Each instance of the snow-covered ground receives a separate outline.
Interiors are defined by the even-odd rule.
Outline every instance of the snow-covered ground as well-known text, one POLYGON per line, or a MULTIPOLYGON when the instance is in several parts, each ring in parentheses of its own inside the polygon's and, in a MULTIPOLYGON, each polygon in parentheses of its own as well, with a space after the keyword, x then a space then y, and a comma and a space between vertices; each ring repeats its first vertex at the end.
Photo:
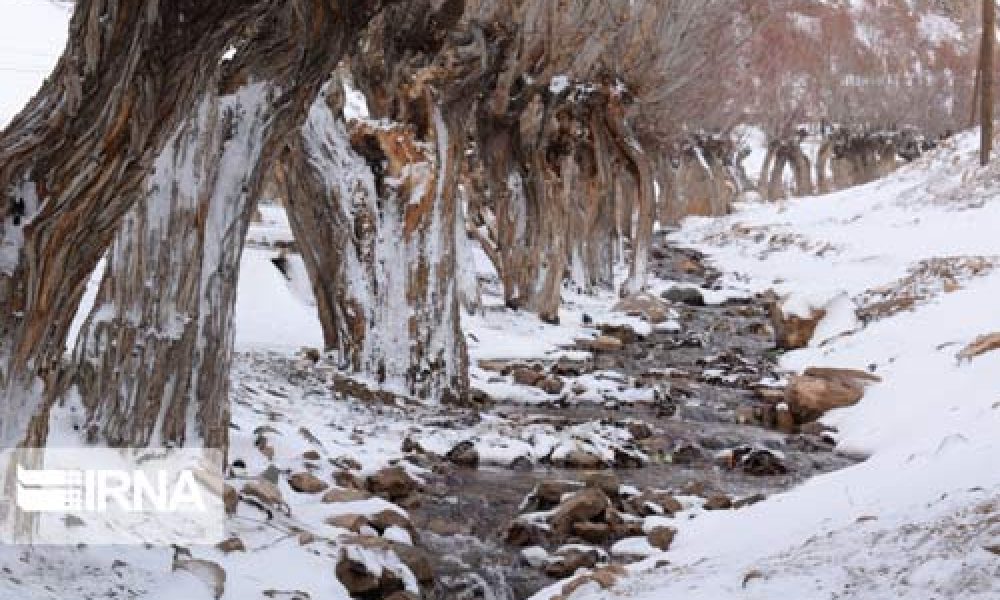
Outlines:
MULTIPOLYGON (((745 509, 701 514, 676 524, 680 531, 669 554, 671 566, 647 571, 635 566, 632 577, 610 592, 592 585, 577 592, 573 599, 615 598, 709 600, 730 599, 984 599, 1000 597, 1000 557, 986 549, 1000 543, 1000 379, 1000 351, 961 361, 955 356, 979 335, 1000 331, 1000 273, 991 268, 1000 254, 1000 168, 978 168, 976 133, 968 133, 887 179, 836 194, 768 205, 746 205, 726 219, 689 219, 673 239, 708 253, 727 274, 727 284, 744 292, 771 289, 789 297, 789 305, 821 305, 834 298, 849 298, 862 307, 873 298, 913 298, 913 309, 876 312, 865 327, 831 327, 808 348, 784 355, 783 366, 793 370, 815 365, 874 369, 884 381, 870 388, 859 405, 830 413, 824 422, 837 428, 840 449, 870 456, 857 466, 816 478, 791 491, 745 509)), ((559 586, 537 597, 550 598, 559 586)))

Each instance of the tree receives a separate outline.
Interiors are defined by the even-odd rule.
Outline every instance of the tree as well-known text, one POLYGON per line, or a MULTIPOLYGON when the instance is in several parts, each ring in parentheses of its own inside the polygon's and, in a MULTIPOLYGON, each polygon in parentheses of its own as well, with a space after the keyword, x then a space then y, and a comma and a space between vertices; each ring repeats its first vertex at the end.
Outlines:
POLYGON ((981 117, 981 163, 984 167, 989 164, 992 149, 994 125, 993 117, 994 105, 993 89, 994 79, 994 65, 996 30, 996 11, 995 0, 983 0, 983 22, 980 65, 981 117))
MULTIPOLYGON (((158 1, 82 0, 76 4, 68 45, 53 75, 24 110, 0 136, 0 182, 8 198, 0 206, 0 392, 3 402, 1 441, 5 446, 44 441, 47 405, 71 382, 84 383, 88 414, 105 416, 148 401, 176 416, 177 422, 158 424, 161 442, 191 443, 190 431, 210 442, 224 442, 224 413, 232 292, 238 261, 246 210, 254 204, 260 180, 258 165, 273 153, 284 132, 296 127, 349 41, 383 2, 368 0, 266 2, 246 0, 218 3, 179 1, 162 7, 158 1), (132 326, 135 332, 111 331, 99 324, 107 312, 93 315, 78 357, 89 365, 86 378, 59 372, 68 327, 89 275, 118 230, 123 216, 139 204, 116 243, 101 301, 133 303, 137 314, 116 303, 111 318, 116 328, 132 326), (176 383, 157 370, 169 368, 169 332, 161 328, 174 316, 183 333, 176 338, 201 350, 180 373, 179 392, 168 389, 176 383), (135 341, 146 324, 164 336, 150 352, 150 366, 123 359, 129 349, 114 345, 135 341), (179 296, 160 300, 159 310, 149 305, 150 295, 139 288, 150 273, 178 283, 168 291, 179 296), (196 227, 183 244, 168 245, 163 223, 194 223, 196 227), (97 396, 119 377, 122 385, 102 412, 97 396), (194 265, 198 274, 171 272, 194 265), (195 314, 184 314, 193 301, 199 305, 195 314), (120 365, 131 373, 112 374, 120 365), (199 430, 194 414, 204 419, 199 430)), ((148 415, 159 412, 150 407, 116 417, 124 424, 99 426, 111 442, 136 443, 154 438, 148 415)))

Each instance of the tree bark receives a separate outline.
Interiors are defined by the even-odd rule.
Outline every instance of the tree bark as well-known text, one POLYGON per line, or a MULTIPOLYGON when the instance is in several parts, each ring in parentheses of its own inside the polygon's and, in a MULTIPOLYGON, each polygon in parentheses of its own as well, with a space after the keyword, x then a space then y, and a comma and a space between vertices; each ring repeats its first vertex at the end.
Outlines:
POLYGON ((980 65, 981 79, 981 162, 983 166, 989 165, 992 149, 994 125, 993 117, 994 109, 993 89, 994 85, 994 65, 996 30, 996 9, 995 0, 983 0, 983 29, 981 49, 981 61, 980 65))
POLYGON ((234 33, 255 19, 257 2, 247 0, 222 3, 177 2, 168 8, 155 1, 80 0, 72 18, 68 44, 54 72, 36 96, 0 135, 0 189, 5 197, 0 202, 0 400, 3 404, 0 426, 0 444, 10 447, 24 440, 27 424, 41 409, 44 381, 57 370, 67 331, 88 277, 111 239, 121 218, 135 201, 154 158, 205 88, 207 78, 234 33))
POLYGON ((315 103, 300 136, 291 142, 282 161, 280 178, 286 185, 290 221, 317 294, 327 346, 338 351, 343 367, 356 377, 341 382, 343 390, 378 397, 382 392, 434 402, 464 400, 468 388, 466 347, 460 327, 459 289, 456 279, 457 236, 462 222, 457 191, 462 145, 432 99, 430 90, 422 87, 412 93, 423 104, 431 124, 419 138, 418 128, 405 124, 380 125, 356 121, 348 127, 326 97, 315 103))

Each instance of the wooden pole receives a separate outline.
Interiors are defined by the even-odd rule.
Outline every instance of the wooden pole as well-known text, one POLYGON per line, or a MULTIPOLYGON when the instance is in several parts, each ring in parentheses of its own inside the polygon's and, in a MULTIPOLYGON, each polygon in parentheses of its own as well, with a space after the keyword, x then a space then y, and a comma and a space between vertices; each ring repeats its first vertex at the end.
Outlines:
POLYGON ((995 0, 984 0, 983 7, 983 27, 981 57, 981 76, 982 108, 981 119, 982 123, 981 156, 981 163, 984 167, 989 163, 991 154, 994 124, 993 119, 994 103, 993 98, 994 60, 996 28, 996 13, 995 0))

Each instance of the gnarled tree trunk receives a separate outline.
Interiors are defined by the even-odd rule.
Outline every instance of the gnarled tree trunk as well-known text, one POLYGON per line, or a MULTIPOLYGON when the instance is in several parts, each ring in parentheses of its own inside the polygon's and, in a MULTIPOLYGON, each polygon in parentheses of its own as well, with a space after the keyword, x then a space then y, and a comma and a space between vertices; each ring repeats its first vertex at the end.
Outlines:
MULTIPOLYGON (((243 239, 261 187, 263 165, 268 164, 287 131, 295 126, 376 2, 315 3, 302 0, 276 5, 267 3, 243 9, 243 27, 229 38, 227 55, 222 47, 204 66, 200 96, 161 147, 144 190, 131 192, 140 199, 114 240, 97 302, 80 336, 73 366, 61 376, 48 399, 63 391, 63 400, 82 402, 87 439, 112 445, 201 444, 225 449, 227 443, 229 371, 232 339, 231 325, 243 239), (347 21, 342 11, 355 10, 347 21)), ((44 441, 43 431, 32 435, 44 441)))
POLYGON ((300 137, 291 142, 282 161, 280 179, 285 182, 290 221, 317 295, 327 346, 339 351, 345 369, 363 377, 341 381, 346 392, 411 396, 432 401, 464 399, 468 387, 467 354, 460 326, 460 309, 456 270, 457 236, 462 212, 458 205, 457 184, 461 146, 431 98, 429 88, 414 91, 429 120, 421 138, 417 138, 418 127, 361 122, 343 123, 337 100, 322 99, 314 104, 300 137), (375 386, 366 386, 364 379, 374 379, 375 386))

